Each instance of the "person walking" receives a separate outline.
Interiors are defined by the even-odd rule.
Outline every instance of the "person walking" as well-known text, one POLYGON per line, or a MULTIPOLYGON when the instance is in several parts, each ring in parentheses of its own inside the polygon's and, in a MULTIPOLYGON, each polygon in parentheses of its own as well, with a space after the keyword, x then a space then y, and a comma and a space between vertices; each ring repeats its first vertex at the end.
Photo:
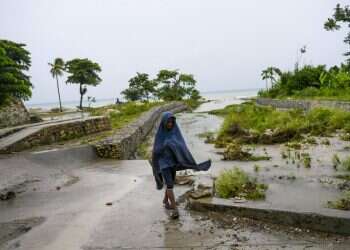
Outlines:
POLYGON ((175 184, 176 172, 182 170, 191 169, 195 171, 207 171, 211 165, 211 160, 210 160, 197 164, 188 148, 177 124, 175 116, 170 112, 164 112, 163 114, 155 137, 152 155, 152 167, 157 189, 160 190, 165 186, 166 187, 163 200, 163 204, 166 209, 170 210, 170 217, 174 219, 179 217, 178 209, 177 208, 173 189, 175 184))

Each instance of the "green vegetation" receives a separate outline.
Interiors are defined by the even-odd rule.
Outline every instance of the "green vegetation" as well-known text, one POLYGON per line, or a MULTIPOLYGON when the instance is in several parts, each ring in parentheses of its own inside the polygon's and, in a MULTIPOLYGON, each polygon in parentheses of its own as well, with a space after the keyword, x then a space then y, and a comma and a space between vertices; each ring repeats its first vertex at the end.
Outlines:
POLYGON ((341 139, 345 141, 350 141, 350 133, 345 133, 339 137, 341 138, 341 139))
POLYGON ((303 142, 311 145, 317 145, 317 142, 315 138, 313 137, 308 137, 304 139, 303 142))
MULTIPOLYGON (((301 138, 303 134, 308 134, 318 136, 327 136, 339 129, 349 130, 350 118, 350 112, 334 109, 316 108, 306 113, 300 110, 295 110, 281 111, 271 107, 261 107, 251 103, 247 103, 239 105, 232 105, 227 107, 221 112, 226 114, 225 119, 216 141, 216 147, 222 147, 234 140, 245 143, 260 143, 265 144, 282 143, 301 138)), ((307 141, 311 143, 310 139, 307 141)))
POLYGON ((145 73, 141 73, 137 72, 137 75, 129 80, 129 87, 120 93, 124 95, 125 99, 131 101, 143 100, 147 100, 148 101, 151 97, 151 96, 155 94, 156 90, 157 82, 149 79, 149 75, 145 73))
POLYGON ((8 103, 14 98, 18 99, 27 100, 31 97, 32 93, 31 90, 33 86, 30 81, 30 77, 24 73, 30 69, 31 63, 30 53, 24 48, 27 45, 6 40, 0 40, 0 106, 8 103))
POLYGON ((350 100, 350 73, 347 65, 342 64, 340 67, 334 66, 329 69, 327 69, 325 65, 314 66, 310 65, 305 65, 300 69, 296 68, 292 71, 282 72, 279 77, 269 89, 259 91, 258 95, 262 97, 277 98, 284 98, 291 97, 299 99, 307 98, 327 99, 350 100))
POLYGON ((341 164, 341 161, 338 155, 336 154, 334 154, 332 158, 332 161, 333 167, 336 171, 337 170, 339 165, 341 164))
POLYGON ((289 142, 285 145, 288 147, 293 149, 300 150, 302 148, 302 144, 297 142, 289 142))
POLYGON ((350 191, 345 191, 344 193, 343 191, 342 197, 337 200, 333 201, 328 201, 328 207, 335 209, 346 210, 350 210, 350 191))
POLYGON ((146 141, 140 144, 137 149, 137 154, 143 159, 151 160, 151 150, 149 150, 150 146, 150 142, 151 141, 147 140, 146 141))
MULTIPOLYGON (((329 31, 339 30, 342 27, 338 24, 342 23, 347 24, 348 28, 350 28, 350 10, 349 6, 347 6, 341 7, 340 4, 337 4, 333 15, 331 19, 330 17, 324 25, 324 28, 329 31)), ((348 31, 347 35, 344 40, 344 44, 350 45, 350 32, 348 31)), ((350 51, 349 51, 344 54, 344 56, 349 57, 350 55, 350 51)), ((350 64, 350 58, 347 58, 347 62, 349 66, 350 64)))
POLYGON ((224 198, 238 197, 242 197, 251 200, 265 199, 265 191, 267 190, 268 186, 264 184, 257 183, 257 180, 250 177, 243 171, 238 168, 233 168, 235 169, 227 170, 223 171, 215 181, 215 190, 219 197, 224 198))
POLYGON ((321 144, 329 146, 327 145, 330 145, 330 140, 327 138, 325 138, 321 140, 321 144))
POLYGON ((238 143, 236 142, 232 142, 227 144, 224 152, 223 153, 223 160, 233 160, 248 161, 252 161, 269 160, 272 159, 268 156, 255 156, 250 153, 250 152, 243 150, 242 146, 238 143))
POLYGON ((201 98, 197 89, 195 89, 196 80, 195 80, 193 75, 181 73, 176 70, 168 70, 164 69, 159 71, 156 78, 151 80, 149 79, 149 75, 145 73, 137 73, 137 75, 129 80, 129 87, 122 92, 122 93, 127 100, 135 101, 138 100, 144 101, 148 101, 150 97, 156 98, 161 100, 168 101, 191 100, 188 104, 195 107, 198 103, 201 98))
POLYGON ((268 90, 268 81, 270 81, 270 85, 273 86, 276 82, 276 76, 280 76, 282 74, 281 70, 275 67, 268 67, 267 69, 263 70, 261 74, 262 80, 266 80, 266 90, 268 90))
POLYGON ((186 98, 191 99, 199 99, 200 97, 198 90, 195 89, 196 80, 195 80, 193 75, 189 74, 180 73, 176 70, 160 70, 157 76, 156 80, 160 85, 157 93, 160 98, 166 101, 181 100, 186 98))
POLYGON ((346 181, 350 181, 350 174, 345 174, 343 175, 336 175, 335 178, 341 179, 346 181))
POLYGON ((305 168, 311 168, 311 157, 309 153, 302 153, 301 155, 303 164, 305 168))
POLYGON ((112 126, 113 130, 114 129, 120 128, 129 123, 138 117, 142 113, 158 105, 162 104, 162 102, 148 102, 150 103, 127 102, 127 103, 116 105, 111 105, 102 107, 94 108, 89 108, 88 111, 93 115, 99 116, 100 115, 105 115, 109 116, 112 126))
POLYGON ((254 166, 254 170, 257 174, 260 170, 260 166, 257 164, 255 164, 254 166))
POLYGON ((62 106, 60 93, 59 82, 58 77, 63 75, 65 64, 62 58, 56 58, 53 63, 48 63, 50 67, 51 67, 50 72, 52 76, 52 77, 56 79, 56 84, 58 93, 59 103, 59 111, 62 112, 62 106))
POLYGON ((101 70, 100 66, 96 63, 93 62, 86 58, 82 59, 77 58, 72 60, 68 61, 65 66, 67 71, 70 75, 68 75, 66 83, 79 84, 80 98, 80 103, 79 107, 82 111, 83 96, 87 93, 87 89, 86 85, 96 86, 102 81, 98 74, 101 70))
POLYGON ((208 132, 204 132, 197 135, 200 138, 205 138, 205 143, 214 143, 215 141, 215 132, 209 131, 208 132))
MULTIPOLYGON (((269 67, 265 70, 263 70, 261 75, 263 80, 266 80, 266 89, 259 92, 259 96, 263 97, 278 98, 285 98, 289 97, 298 98, 306 98, 350 100, 350 51, 348 51, 344 54, 347 58, 345 64, 341 64, 340 66, 334 66, 327 69, 325 65, 319 65, 315 66, 311 65, 306 65, 299 67, 302 55, 306 53, 306 46, 300 49, 300 58, 296 63, 293 71, 289 71, 283 72, 275 67, 269 67), (269 89, 267 80, 271 82, 271 86, 269 89)), ((332 17, 328 19, 324 25, 324 28, 329 31, 337 30, 341 28, 341 23, 345 24, 350 29, 350 10, 349 6, 342 7, 338 3, 332 17)), ((349 30, 344 40, 347 45, 350 45, 350 34, 349 30)))
POLYGON ((348 156, 348 157, 343 160, 342 160, 341 164, 344 170, 345 169, 346 171, 350 171, 350 156, 348 156))

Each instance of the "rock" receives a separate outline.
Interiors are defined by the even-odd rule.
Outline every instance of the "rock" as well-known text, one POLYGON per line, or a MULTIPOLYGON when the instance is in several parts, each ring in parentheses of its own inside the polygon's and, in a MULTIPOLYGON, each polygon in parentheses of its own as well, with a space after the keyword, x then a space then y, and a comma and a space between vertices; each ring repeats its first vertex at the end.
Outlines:
POLYGON ((12 191, 8 191, 4 193, 0 193, 0 200, 4 201, 7 200, 14 199, 16 197, 16 193, 12 191))
POLYGON ((212 192, 211 189, 198 189, 189 193, 190 197, 194 199, 198 199, 212 196, 212 192))
MULTIPOLYGON (((239 197, 235 197, 230 199, 235 203, 244 203, 248 201, 244 198, 239 197)), ((236 219, 237 218, 234 218, 234 222, 236 219)))
POLYGON ((175 184, 176 183, 178 185, 192 185, 194 182, 193 178, 190 176, 176 176, 175 184))

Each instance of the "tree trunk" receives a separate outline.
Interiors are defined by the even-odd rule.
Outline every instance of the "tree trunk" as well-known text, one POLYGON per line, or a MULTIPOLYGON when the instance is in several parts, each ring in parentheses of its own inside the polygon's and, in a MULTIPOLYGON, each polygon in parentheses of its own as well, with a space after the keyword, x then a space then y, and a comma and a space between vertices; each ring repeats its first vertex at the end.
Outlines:
POLYGON ((80 99, 80 105, 79 106, 81 111, 82 109, 83 95, 84 95, 82 87, 82 84, 80 84, 80 96, 81 94, 80 99))
POLYGON ((60 112, 64 111, 62 109, 61 99, 60 92, 58 77, 56 74, 56 80, 58 93, 59 103, 60 108, 60 112))

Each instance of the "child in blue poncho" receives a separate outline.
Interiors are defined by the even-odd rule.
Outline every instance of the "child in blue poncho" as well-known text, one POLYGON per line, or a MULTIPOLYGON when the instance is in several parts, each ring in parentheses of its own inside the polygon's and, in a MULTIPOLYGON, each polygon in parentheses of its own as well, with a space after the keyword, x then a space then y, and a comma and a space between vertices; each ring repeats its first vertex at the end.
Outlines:
POLYGON ((157 189, 162 189, 165 184, 166 188, 163 203, 166 209, 171 209, 171 218, 178 218, 179 214, 176 205, 173 189, 176 175, 176 171, 191 169, 198 171, 205 171, 209 169, 211 165, 211 160, 198 164, 196 163, 192 155, 188 149, 180 130, 176 122, 175 116, 170 112, 164 112, 158 129, 155 138, 152 156, 152 166, 153 172, 157 186, 157 189))

